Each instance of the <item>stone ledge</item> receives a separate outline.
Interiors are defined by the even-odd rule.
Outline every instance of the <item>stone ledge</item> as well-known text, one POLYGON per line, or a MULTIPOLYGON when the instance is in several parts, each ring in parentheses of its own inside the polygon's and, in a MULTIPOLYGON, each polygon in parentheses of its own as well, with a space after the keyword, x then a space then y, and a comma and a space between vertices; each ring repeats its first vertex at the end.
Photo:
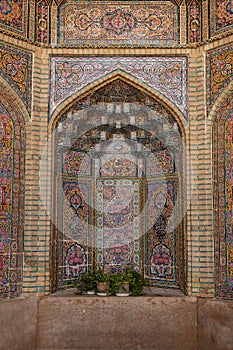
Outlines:
POLYGON ((37 350, 53 349, 100 350, 133 350, 137 349, 152 350, 197 350, 196 319, 196 307, 197 303, 196 298, 186 297, 128 297, 102 297, 94 296, 89 298, 85 296, 69 297, 61 296, 51 297, 52 296, 42 299, 39 306, 37 350))

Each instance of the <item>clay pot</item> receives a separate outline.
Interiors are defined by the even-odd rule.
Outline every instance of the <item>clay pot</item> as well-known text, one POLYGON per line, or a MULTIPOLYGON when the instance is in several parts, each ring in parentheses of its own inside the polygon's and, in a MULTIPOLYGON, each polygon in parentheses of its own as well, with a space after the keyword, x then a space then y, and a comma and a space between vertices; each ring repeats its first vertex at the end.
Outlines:
POLYGON ((119 286, 119 288, 118 293, 127 294, 129 293, 130 287, 129 282, 122 282, 119 286))
POLYGON ((108 293, 109 291, 110 286, 109 282, 97 282, 97 292, 102 293, 108 293))

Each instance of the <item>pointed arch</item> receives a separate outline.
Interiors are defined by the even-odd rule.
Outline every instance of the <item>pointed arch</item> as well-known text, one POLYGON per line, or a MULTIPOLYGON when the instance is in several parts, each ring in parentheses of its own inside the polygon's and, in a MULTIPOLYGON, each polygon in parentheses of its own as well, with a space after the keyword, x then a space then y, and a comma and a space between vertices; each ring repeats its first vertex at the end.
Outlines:
MULTIPOLYGON (((54 111, 52 119, 49 126, 49 132, 51 136, 51 143, 50 152, 54 152, 49 159, 54 159, 57 165, 51 164, 51 169, 57 169, 54 173, 54 177, 51 182, 55 189, 53 193, 55 197, 50 200, 53 213, 54 223, 51 234, 53 241, 60 240, 62 245, 61 251, 54 251, 54 247, 51 246, 51 251, 53 271, 51 281, 51 289, 55 290, 59 280, 62 284, 65 277, 70 278, 63 274, 61 266, 63 262, 61 252, 66 252, 73 239, 78 240, 82 235, 82 239, 85 243, 85 251, 90 260, 85 268, 89 269, 89 267, 96 263, 93 251, 95 252, 95 238, 89 242, 89 226, 79 223, 77 217, 87 217, 89 222, 93 222, 93 238, 97 234, 96 227, 95 218, 91 216, 92 211, 87 205, 86 212, 82 211, 84 207, 77 207, 75 214, 72 210, 70 201, 75 197, 75 205, 80 202, 84 201, 81 196, 81 188, 88 198, 88 203, 94 203, 96 199, 93 197, 100 193, 104 179, 96 182, 94 180, 92 171, 85 177, 82 172, 82 178, 78 179, 79 173, 75 173, 77 164, 81 158, 80 151, 76 152, 78 146, 67 155, 59 155, 59 150, 55 147, 60 144, 55 132, 59 118, 68 113, 78 101, 82 100, 108 85, 117 81, 123 82, 131 86, 150 97, 163 107, 164 114, 160 114, 165 121, 167 109, 169 114, 179 126, 182 142, 184 143, 187 136, 187 126, 183 115, 173 103, 163 96, 157 91, 124 72, 118 70, 104 78, 96 80, 91 84, 71 96, 54 111), (67 165, 71 158, 75 171, 69 171, 67 165), (59 142, 53 144, 53 137, 59 142), (72 230, 75 226, 75 232, 72 230), (66 216, 69 220, 64 219, 66 216)), ((179 271, 176 279, 166 282, 160 282, 170 286, 174 285, 181 289, 185 289, 186 268, 184 258, 187 255, 186 250, 186 237, 185 220, 183 220, 183 215, 186 201, 184 194, 186 190, 185 181, 185 175, 181 169, 184 156, 183 148, 181 146, 178 157, 180 157, 180 167, 178 171, 172 170, 169 176, 165 181, 159 178, 159 175, 155 176, 152 169, 150 175, 149 162, 144 165, 150 179, 147 185, 149 189, 149 201, 145 206, 145 211, 150 212, 150 217, 154 218, 155 211, 149 208, 154 205, 154 200, 157 193, 163 186, 163 191, 167 194, 165 207, 174 210, 174 222, 180 222, 177 226, 173 226, 173 220, 172 214, 169 222, 172 222, 170 228, 173 236, 174 248, 170 247, 174 261, 172 263, 179 271)), ((150 228, 144 232, 144 228, 152 224, 153 218, 151 221, 145 222, 143 227, 134 228, 143 236, 137 238, 141 245, 146 245, 149 240, 153 241, 154 237, 157 233, 156 229, 150 228)), ((143 272, 152 279, 157 270, 145 268, 146 264, 150 264, 150 260, 147 259, 141 263, 143 272)), ((153 252, 150 247, 147 251, 148 258, 153 252)), ((135 198, 141 197, 141 193, 135 193, 135 198)), ((142 196, 142 204, 146 197, 144 192, 142 196)), ((114 181, 114 186, 119 187, 118 183, 114 181)), ((140 183, 141 179, 133 179, 137 182, 140 183)), ((137 215, 145 215, 144 211, 137 215)), ((77 267, 74 273, 79 273, 77 267)), ((102 173, 94 176, 101 177, 102 173)), ((135 253, 139 258, 140 252, 135 253)), ((144 183, 139 186, 146 187, 144 183)), ((96 168, 91 166, 90 169, 96 168)), ((71 273, 69 269, 68 275, 71 273)))

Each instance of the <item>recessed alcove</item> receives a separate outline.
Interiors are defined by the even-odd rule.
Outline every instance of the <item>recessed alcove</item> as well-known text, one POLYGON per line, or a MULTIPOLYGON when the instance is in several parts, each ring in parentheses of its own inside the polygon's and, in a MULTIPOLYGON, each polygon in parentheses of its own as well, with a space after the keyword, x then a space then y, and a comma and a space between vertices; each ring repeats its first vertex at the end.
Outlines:
POLYGON ((170 288, 178 288, 185 292, 185 283, 186 268, 184 258, 186 253, 185 202, 185 174, 183 157, 184 149, 184 137, 176 115, 168 107, 125 80, 117 78, 90 92, 87 96, 76 101, 57 119, 54 134, 54 216, 53 240, 58 242, 53 251, 53 264, 52 291, 100 266, 108 272, 114 269, 120 271, 128 266, 141 274, 151 286, 170 288))

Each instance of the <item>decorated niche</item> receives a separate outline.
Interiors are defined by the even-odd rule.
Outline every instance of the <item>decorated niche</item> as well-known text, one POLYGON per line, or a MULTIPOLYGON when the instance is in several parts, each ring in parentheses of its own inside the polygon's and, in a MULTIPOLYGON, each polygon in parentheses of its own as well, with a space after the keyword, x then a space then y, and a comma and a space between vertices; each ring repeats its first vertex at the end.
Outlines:
POLYGON ((184 287, 184 269, 183 252, 184 231, 181 202, 183 177, 182 170, 182 139, 179 127, 171 112, 150 97, 126 82, 116 79, 87 97, 78 101, 63 115, 58 119, 55 134, 55 180, 57 209, 56 228, 53 233, 59 244, 59 251, 54 251, 53 259, 56 263, 59 283, 64 283, 82 273, 90 271, 97 265, 103 266, 107 270, 114 268, 121 270, 128 265, 143 273, 146 279, 153 285, 184 287))
POLYGON ((24 187, 23 183, 24 177, 24 124, 20 117, 20 113, 15 108, 9 101, 9 96, 6 96, 3 90, 0 90, 0 96, 4 98, 0 102, 0 298, 7 298, 19 296, 21 291, 22 263, 23 235, 23 212, 24 204, 23 200, 24 194, 24 187))

